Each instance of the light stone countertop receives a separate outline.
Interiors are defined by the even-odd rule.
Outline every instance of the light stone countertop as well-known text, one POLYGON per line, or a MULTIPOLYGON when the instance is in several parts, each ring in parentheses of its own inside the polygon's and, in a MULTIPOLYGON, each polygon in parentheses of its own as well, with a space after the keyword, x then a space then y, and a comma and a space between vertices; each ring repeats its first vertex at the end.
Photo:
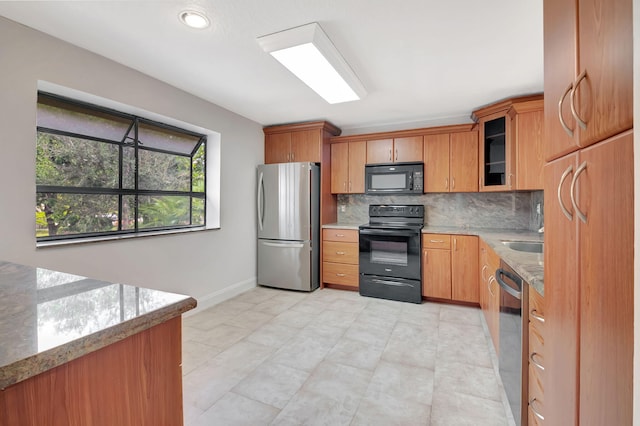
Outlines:
MULTIPOLYGON (((543 234, 527 230, 513 230, 478 228, 467 228, 436 226, 432 226, 426 225, 421 232, 425 233, 438 233, 456 235, 473 235, 478 236, 490 246, 496 253, 503 260, 540 294, 544 296, 543 254, 521 252, 513 250, 502 244, 502 241, 543 241, 543 234)), ((342 222, 323 225, 323 228, 350 229, 358 230, 360 223, 345 223, 342 222)))
POLYGON ((0 390, 89 353, 98 350, 130 336, 167 321, 195 307, 196 300, 188 296, 96 280, 80 276, 7 262, 0 261, 0 390))

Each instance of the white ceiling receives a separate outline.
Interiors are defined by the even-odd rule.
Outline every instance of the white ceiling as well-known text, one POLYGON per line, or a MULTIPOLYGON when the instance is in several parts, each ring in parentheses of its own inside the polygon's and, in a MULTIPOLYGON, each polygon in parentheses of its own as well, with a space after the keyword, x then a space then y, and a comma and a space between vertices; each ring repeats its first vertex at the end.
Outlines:
POLYGON ((228 109, 264 125, 326 119, 343 129, 343 134, 469 122, 471 110, 506 97, 543 91, 542 0, 216 0, 142 1, 122 0, 117 1, 0 1, 0 15, 34 28, 119 62, 228 109), (257 37, 304 24, 318 22, 366 87, 369 96, 360 101, 329 105, 258 46, 257 37), (205 30, 190 30, 178 21, 178 12, 192 6, 205 10, 214 24, 205 30))

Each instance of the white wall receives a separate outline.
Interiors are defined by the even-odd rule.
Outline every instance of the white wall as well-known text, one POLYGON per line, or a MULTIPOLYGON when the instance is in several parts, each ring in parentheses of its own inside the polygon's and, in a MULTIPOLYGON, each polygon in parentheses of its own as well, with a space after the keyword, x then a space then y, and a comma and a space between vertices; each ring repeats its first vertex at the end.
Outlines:
POLYGON ((0 77, 0 259, 64 271, 106 280, 188 294, 205 303, 226 289, 245 288, 255 285, 256 266, 255 196, 255 166, 263 160, 263 137, 261 125, 110 60, 0 17, 0 61, 2 71, 0 77), (116 241, 36 249, 35 230, 35 150, 36 100, 38 80, 42 80, 216 131, 221 134, 221 229, 165 236, 156 236, 116 241))

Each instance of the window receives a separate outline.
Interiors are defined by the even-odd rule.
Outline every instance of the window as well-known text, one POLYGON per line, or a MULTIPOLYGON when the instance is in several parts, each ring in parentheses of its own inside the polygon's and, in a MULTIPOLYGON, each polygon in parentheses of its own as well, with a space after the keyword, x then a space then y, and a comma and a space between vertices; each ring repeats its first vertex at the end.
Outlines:
POLYGON ((205 227, 206 136, 134 115, 119 112, 40 92, 38 98, 36 171, 36 236, 38 241, 72 239, 200 227, 205 227))

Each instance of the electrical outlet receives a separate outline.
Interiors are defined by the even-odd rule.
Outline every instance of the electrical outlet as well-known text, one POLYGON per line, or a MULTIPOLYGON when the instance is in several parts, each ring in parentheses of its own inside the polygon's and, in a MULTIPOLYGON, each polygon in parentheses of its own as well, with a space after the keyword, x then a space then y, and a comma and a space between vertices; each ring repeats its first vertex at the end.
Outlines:
POLYGON ((341 205, 340 208, 340 212, 344 213, 345 211, 346 213, 346 207, 345 205, 341 205))

